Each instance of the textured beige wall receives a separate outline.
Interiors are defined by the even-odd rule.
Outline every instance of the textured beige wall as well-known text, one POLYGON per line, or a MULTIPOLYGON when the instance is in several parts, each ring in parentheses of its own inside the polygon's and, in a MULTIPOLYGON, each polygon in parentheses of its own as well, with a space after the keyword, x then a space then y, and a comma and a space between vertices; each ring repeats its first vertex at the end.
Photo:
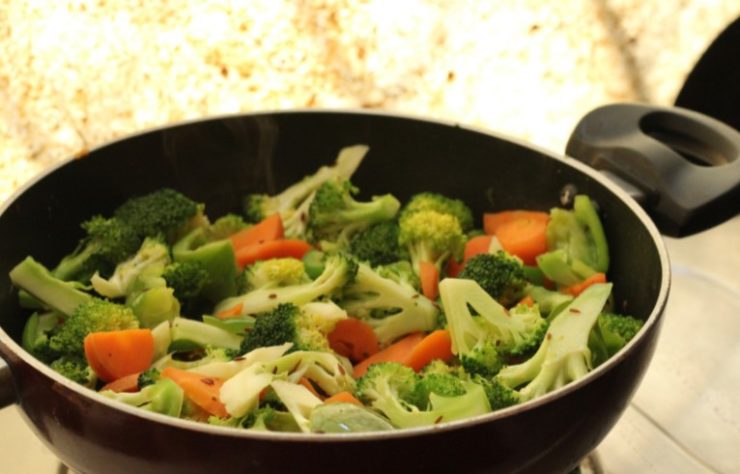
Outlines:
POLYGON ((508 133, 560 151, 578 117, 600 104, 623 100, 642 100, 670 104, 691 67, 707 45, 740 11, 740 3, 732 0, 563 0, 559 1, 393 0, 360 0, 142 1, 64 1, 0 0, 0 201, 20 184, 50 165, 107 140, 160 124, 224 113, 297 107, 369 107, 451 119, 508 133))

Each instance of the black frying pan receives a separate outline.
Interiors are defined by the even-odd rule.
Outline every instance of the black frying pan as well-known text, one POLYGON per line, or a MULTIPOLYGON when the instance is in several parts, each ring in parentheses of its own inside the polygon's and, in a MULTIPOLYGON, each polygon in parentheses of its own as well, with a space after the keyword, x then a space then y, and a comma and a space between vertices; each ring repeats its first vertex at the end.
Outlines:
MULTIPOLYGON (((566 472, 603 439, 622 413, 639 382, 655 348, 670 281, 668 259, 657 228, 642 209, 625 192, 597 172, 576 160, 559 157, 507 138, 459 126, 404 117, 362 113, 306 111, 235 116, 168 127, 117 141, 61 166, 27 186, 8 202, 0 215, 0 354, 10 367, 0 370, 0 402, 18 403, 31 428, 64 463, 80 473, 247 472, 420 472, 566 472), (476 213, 511 208, 548 209, 559 205, 564 187, 588 194, 598 202, 613 256, 609 279, 614 282, 619 309, 647 320, 643 330, 623 351, 582 379, 534 401, 476 418, 434 427, 378 434, 312 435, 249 432, 191 423, 123 406, 60 377, 18 346, 24 319, 7 276, 9 270, 29 253, 48 265, 64 255, 81 237, 78 223, 96 213, 108 213, 128 197, 169 185, 206 204, 210 216, 238 210, 240 197, 249 192, 276 192, 333 159, 341 147, 358 143, 370 144, 370 152, 353 180, 368 195, 392 192, 402 200, 421 190, 433 190, 466 200, 476 213)), ((623 105, 597 110, 576 127, 568 152, 604 168, 638 194, 664 227, 674 233, 694 232, 738 212, 740 137, 728 127, 690 112, 623 105), (656 122, 661 133, 686 136, 707 146, 721 144, 717 152, 729 161, 721 167, 701 167, 685 160, 650 134, 656 122), (663 192, 701 168, 733 176, 722 193, 697 192, 689 202, 663 192), (657 152, 658 166, 651 171, 646 160, 657 152)))

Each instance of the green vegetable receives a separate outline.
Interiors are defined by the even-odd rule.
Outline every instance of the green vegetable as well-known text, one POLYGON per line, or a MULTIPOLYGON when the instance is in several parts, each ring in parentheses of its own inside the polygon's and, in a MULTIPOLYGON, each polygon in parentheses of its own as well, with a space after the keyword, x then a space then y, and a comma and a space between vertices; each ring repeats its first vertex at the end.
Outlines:
POLYGON ((426 262, 433 263, 440 271, 443 263, 452 256, 459 260, 463 254, 466 238, 457 218, 449 214, 444 214, 431 210, 424 210, 405 215, 400 220, 399 244, 407 249, 414 269, 418 274, 420 262, 426 262))
POLYGON ((78 289, 74 283, 64 281, 54 276, 42 265, 29 256, 11 270, 9 276, 15 286, 24 290, 38 299, 46 306, 54 309, 67 316, 71 315, 79 305, 90 300, 92 296, 78 289))
POLYGON ((468 260, 458 278, 474 280, 492 297, 505 307, 509 307, 521 299, 524 289, 527 283, 523 267, 520 260, 507 254, 502 251, 492 254, 479 254, 468 260))
POLYGON ((168 352, 185 351, 210 346, 236 350, 240 348, 243 338, 225 330, 202 322, 183 318, 177 318, 172 322, 171 329, 171 333, 172 341, 168 352))
POLYGON ((405 250, 399 245, 398 240, 400 228, 397 221, 394 220, 377 223, 355 234, 350 241, 348 251, 359 260, 365 262, 374 267, 380 265, 391 264, 405 258, 405 250))
POLYGON ((186 233, 193 227, 202 226, 207 222, 203 217, 203 206, 199 204, 173 189, 163 188, 151 193, 131 198, 114 211, 114 217, 118 219, 131 227, 141 239, 148 237, 163 236, 169 242, 173 242, 186 233))
POLYGON ((184 403, 184 392, 177 384, 170 379, 163 378, 150 385, 146 386, 139 391, 134 393, 120 392, 114 392, 109 390, 101 391, 100 394, 111 399, 119 401, 135 407, 153 412, 175 417, 179 417, 182 412, 184 403))
POLYGON ((468 233, 473 230, 474 221, 472 211, 462 200, 450 198, 441 194, 432 192, 422 192, 412 196, 402 211, 402 215, 405 216, 420 211, 433 211, 445 214, 449 214, 457 218, 463 232, 468 233))
POLYGON ((176 263, 197 263, 208 274, 208 278, 201 282, 203 287, 199 294, 213 303, 236 294, 237 284, 237 269, 234 250, 232 244, 228 239, 208 242, 206 229, 196 228, 173 245, 172 252, 176 263))

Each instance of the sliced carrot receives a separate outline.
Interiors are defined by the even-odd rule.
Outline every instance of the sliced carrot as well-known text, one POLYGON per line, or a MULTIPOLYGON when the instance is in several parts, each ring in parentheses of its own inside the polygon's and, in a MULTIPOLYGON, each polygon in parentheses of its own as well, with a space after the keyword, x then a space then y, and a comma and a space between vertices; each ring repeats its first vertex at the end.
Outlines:
POLYGON ((351 403, 356 405, 363 406, 362 402, 361 402, 348 391, 343 391, 335 394, 325 400, 324 399, 324 403, 351 403))
POLYGON ((238 303, 230 308, 221 311, 216 313, 215 316, 220 319, 227 319, 240 316, 243 308, 243 303, 238 303))
POLYGON ((219 399, 220 391, 224 382, 221 378, 207 376, 200 374, 171 367, 167 367, 161 371, 161 377, 171 379, 182 388, 187 398, 195 404, 209 413, 216 416, 224 418, 228 416, 225 406, 219 399))
POLYGON ((451 337, 447 329, 440 329, 432 332, 425 337, 412 349, 404 363, 418 372, 425 366, 432 361, 438 359, 445 361, 450 360, 453 356, 451 345, 451 337))
POLYGON ((471 258, 479 254, 483 254, 488 253, 490 248, 493 235, 480 235, 472 238, 468 240, 465 246, 464 255, 464 262, 467 262, 471 258))
POLYGON ((509 210, 493 213, 485 213, 483 217, 483 224, 484 232, 489 235, 495 235, 500 226, 509 222, 520 219, 529 219, 542 221, 546 223, 549 221, 549 213, 539 211, 517 210, 509 210))
POLYGON ((352 318, 347 318, 337 322, 334 328, 327 336, 331 349, 337 353, 348 358, 354 363, 364 360, 379 351, 379 344, 377 336, 371 326, 367 323, 358 319, 352 318))
POLYGON ((135 392, 139 390, 138 383, 138 379, 141 373, 142 372, 136 372, 117 379, 103 386, 99 391, 110 390, 116 392, 135 392))
POLYGON ((316 389, 310 381, 310 380, 305 377, 301 377, 298 382, 299 384, 303 386, 307 389, 315 396, 320 399, 324 398, 316 389))
POLYGON ((85 355, 89 365, 103 382, 110 382, 128 375, 145 370, 151 365, 154 354, 154 339, 150 329, 132 329, 126 330, 90 333, 84 340, 85 355))
POLYGON ((313 247, 304 240, 290 239, 283 239, 281 240, 273 240, 244 246, 236 250, 236 259, 238 264, 243 266, 248 265, 260 260, 266 260, 276 258, 283 258, 290 257, 300 259, 313 247))
POLYGON ((539 219, 525 218, 510 221, 499 226, 495 234, 504 250, 510 254, 518 256, 527 265, 535 265, 537 256, 547 251, 547 221, 539 219))
POLYGON ((525 305, 529 307, 531 307, 535 305, 534 299, 530 296, 528 295, 524 297, 518 302, 518 304, 525 305))
POLYGON ((577 296, 593 284, 602 283, 606 283, 606 275, 600 272, 592 275, 587 278, 581 282, 561 289, 561 292, 569 294, 575 296, 577 296))
POLYGON ((269 241, 283 238, 284 234, 284 230, 282 220, 279 213, 275 213, 255 225, 242 230, 230 236, 233 247, 237 250, 243 247, 269 241))
POLYGON ((415 346, 424 339, 425 335, 422 333, 412 333, 394 343, 357 364, 353 369, 353 376, 356 378, 360 377, 366 373, 369 366, 375 363, 386 362, 394 362, 405 363, 409 355, 415 346))
POLYGON ((419 262, 419 274, 422 292, 427 298, 433 301, 436 300, 439 294, 438 288, 439 280, 439 271, 433 263, 427 262, 419 262))

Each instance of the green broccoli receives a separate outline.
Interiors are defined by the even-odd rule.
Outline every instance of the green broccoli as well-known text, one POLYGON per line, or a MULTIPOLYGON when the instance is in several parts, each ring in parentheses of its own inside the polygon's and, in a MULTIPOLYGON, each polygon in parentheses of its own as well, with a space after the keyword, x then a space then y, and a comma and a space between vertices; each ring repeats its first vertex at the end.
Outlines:
POLYGON ((306 221, 311 203, 318 188, 326 182, 335 179, 346 180, 352 176, 367 152, 369 147, 362 145, 357 145, 341 149, 334 165, 321 167, 315 173, 292 185, 276 195, 272 196, 265 194, 251 194, 245 197, 243 206, 245 215, 250 222, 258 222, 275 213, 279 213, 282 219, 286 237, 304 237, 306 221))
POLYGON ((596 324, 590 333, 588 345, 592 352, 592 360, 594 367, 599 365, 615 354, 631 340, 643 326, 644 321, 631 316, 623 315, 612 313, 602 313, 599 316, 596 324))
POLYGON ((450 198, 441 194, 432 192, 423 192, 413 195, 402 211, 402 215, 407 215, 415 212, 432 210, 441 213, 453 215, 457 218, 463 232, 467 233, 473 230, 474 223, 473 214, 471 210, 462 200, 450 198))
POLYGON ((399 244, 407 249, 415 272, 419 273, 420 263, 425 262, 434 264, 441 273, 442 266, 451 256, 460 259, 463 254, 466 238, 457 218, 449 214, 445 214, 430 210, 424 210, 404 215, 400 221, 399 244))
POLYGON ((166 266, 163 270, 162 277, 165 281, 167 287, 173 290, 174 296, 180 303, 181 314, 187 316, 194 317, 205 312, 212 305, 202 295, 210 280, 210 275, 202 263, 195 261, 183 261, 179 262, 174 262, 166 266))
POLYGON ((458 278, 474 280, 492 297, 505 307, 509 307, 516 303, 522 296, 523 291, 527 283, 521 261, 517 258, 511 256, 502 251, 492 254, 479 254, 468 260, 458 278))
POLYGON ((111 399, 119 401, 132 406, 153 412, 175 417, 179 417, 182 412, 185 398, 183 390, 174 382, 170 379, 162 378, 153 384, 146 386, 139 391, 131 393, 123 392, 115 392, 108 390, 101 391, 100 394, 111 399))
POLYGON ((126 296, 129 292, 139 274, 147 268, 153 266, 163 267, 170 262, 169 247, 158 238, 145 238, 140 247, 133 256, 118 264, 110 278, 106 279, 96 272, 92 277, 90 281, 96 292, 105 297, 110 298, 118 298, 126 296))
POLYGON ((298 285, 311 282, 306 272, 303 261, 293 258, 275 258, 256 262, 245 269, 246 273, 245 276, 248 290, 264 288, 271 288, 298 285))
POLYGON ((137 385, 139 390, 140 390, 147 386, 154 384, 160 380, 160 370, 151 366, 150 368, 140 373, 137 380, 137 385))
POLYGON ((455 396, 444 396, 433 392, 429 394, 428 409, 422 410, 418 408, 418 388, 419 379, 412 369, 390 362, 372 365, 366 374, 359 379, 356 392, 362 401, 388 418, 395 427, 406 428, 435 425, 441 422, 457 420, 484 414, 491 410, 486 393, 482 386, 467 380, 461 382, 465 392, 455 396))
POLYGON ((399 284, 408 286, 420 292, 420 281, 418 276, 415 272, 413 267, 408 260, 401 260, 385 265, 381 265, 374 268, 375 272, 382 277, 392 280, 399 284))
POLYGON ((380 265, 385 265, 393 263, 406 258, 405 251, 399 244, 398 240, 400 228, 397 221, 393 220, 377 223, 359 232, 352 237, 349 243, 348 251, 359 260, 365 262, 374 267, 380 265))
POLYGON ((489 378, 495 376, 503 367, 506 361, 505 357, 497 348, 496 342, 492 339, 481 339, 470 349, 464 353, 458 354, 460 362, 466 373, 473 375, 478 375, 489 378))
POLYGON ((377 223, 392 220, 396 215, 400 207, 399 201, 393 196, 389 194, 373 197, 371 201, 363 202, 355 200, 353 196, 358 190, 348 181, 332 181, 325 182, 317 191, 309 208, 307 227, 307 236, 310 241, 315 243, 328 242, 341 248, 346 247, 355 234, 377 223))
POLYGON ((203 215, 203 205, 196 202, 176 191, 168 188, 163 188, 148 194, 131 198, 117 208, 114 212, 114 217, 130 226, 141 239, 161 235, 170 243, 175 241, 194 227, 204 226, 207 221, 203 215))
POLYGON ((246 417, 242 418, 241 426, 245 428, 257 431, 299 432, 301 430, 292 415, 288 412, 276 409, 269 406, 262 406, 249 413, 246 417))
POLYGON ((568 294, 557 291, 552 291, 540 286, 534 285, 528 285, 525 289, 525 294, 531 297, 538 306, 545 317, 550 321, 565 307, 573 300, 573 296, 568 294))
POLYGON ((243 295, 225 299, 216 305, 215 309, 216 313, 237 307, 241 308, 240 313, 244 315, 252 315, 269 312, 276 308, 279 304, 288 303, 300 305, 313 301, 322 297, 331 297, 339 293, 349 282, 353 281, 357 272, 357 263, 350 258, 341 254, 335 254, 327 257, 322 274, 314 280, 306 283, 275 288, 262 288, 251 291, 243 295))
POLYGON ((242 343, 243 337, 234 334, 225 330, 203 322, 184 318, 175 318, 171 324, 171 341, 168 352, 187 352, 195 349, 211 347, 238 350, 242 343))
POLYGON ((46 313, 33 313, 26 322, 22 335, 22 347, 37 358, 45 363, 49 363, 58 358, 60 354, 51 348, 49 344, 50 339, 64 320, 63 315, 55 311, 51 311, 46 313))
POLYGON ((414 395, 411 399, 416 403, 418 403, 417 407, 423 411, 429 408, 430 395, 434 394, 445 397, 455 397, 463 395, 467 392, 462 379, 451 372, 447 373, 442 373, 431 371, 422 374, 417 382, 414 395))
POLYGON ((242 217, 236 214, 230 213, 220 217, 206 228, 207 237, 209 241, 216 241, 225 239, 238 232, 250 226, 250 224, 246 223, 242 217))
MULTIPOLYGON (((525 355, 537 347, 547 331, 547 322, 541 317, 537 308, 521 304, 508 311, 483 290, 478 283, 472 280, 446 278, 440 283, 439 288, 443 306, 452 340, 453 353, 459 356, 470 357, 481 356, 490 357, 497 351, 509 355, 525 355), (490 341, 495 345, 495 349, 485 347, 486 341, 490 341)), ((490 367, 494 364, 487 360, 482 362, 483 366, 490 367)))
POLYGON ((134 228, 120 219, 96 216, 81 224, 85 234, 74 251, 63 258, 52 271, 53 276, 62 280, 73 280, 87 282, 91 276, 97 272, 104 274, 110 273, 117 264, 124 260, 136 251, 140 245, 141 239, 134 228))
POLYGON ((554 318, 537 352, 529 359, 519 364, 507 366, 500 371, 496 377, 498 381, 511 388, 518 388, 523 385, 519 393, 523 401, 530 400, 561 387, 586 375, 592 369, 592 355, 588 345, 589 336, 611 292, 612 284, 595 284, 585 290, 554 318))
POLYGON ((416 331, 429 331, 435 328, 439 311, 438 307, 431 301, 419 293, 411 286, 381 276, 364 263, 360 263, 354 281, 346 286, 338 304, 350 314, 369 323, 373 328, 381 345, 385 345, 402 336, 416 331))
POLYGON ((71 380, 88 388, 94 389, 97 383, 97 377, 95 373, 88 364, 84 356, 74 355, 63 356, 51 362, 49 366, 58 373, 71 380))
POLYGON ((496 378, 489 378, 479 375, 473 375, 472 381, 483 387, 492 410, 496 410, 501 409, 518 404, 522 401, 519 393, 515 390, 503 384, 496 378))
POLYGON ((575 196, 573 211, 557 208, 551 209, 547 232, 548 248, 552 250, 537 257, 537 264, 547 278, 561 285, 568 286, 575 284, 596 272, 606 273, 609 266, 609 251, 603 228, 597 212, 590 198, 584 195, 575 196))
POLYGON ((63 354, 83 356, 84 352, 84 340, 87 335, 96 332, 135 329, 139 327, 139 321, 131 308, 105 300, 97 298, 93 298, 79 305, 65 321, 50 339, 49 344, 51 348, 63 354))
POLYGON ((207 230, 202 227, 198 227, 176 242, 171 249, 175 262, 182 263, 196 263, 207 272, 208 277, 203 283, 203 287, 199 295, 211 303, 215 303, 225 298, 236 295, 238 276, 235 253, 231 241, 227 239, 209 241, 207 230))
POLYGON ((257 317, 254 327, 246 335, 241 345, 240 352, 247 353, 260 347, 274 346, 289 342, 293 344, 293 350, 318 351, 330 351, 327 335, 336 323, 337 319, 330 316, 328 320, 291 303, 279 304, 272 312, 257 317))

